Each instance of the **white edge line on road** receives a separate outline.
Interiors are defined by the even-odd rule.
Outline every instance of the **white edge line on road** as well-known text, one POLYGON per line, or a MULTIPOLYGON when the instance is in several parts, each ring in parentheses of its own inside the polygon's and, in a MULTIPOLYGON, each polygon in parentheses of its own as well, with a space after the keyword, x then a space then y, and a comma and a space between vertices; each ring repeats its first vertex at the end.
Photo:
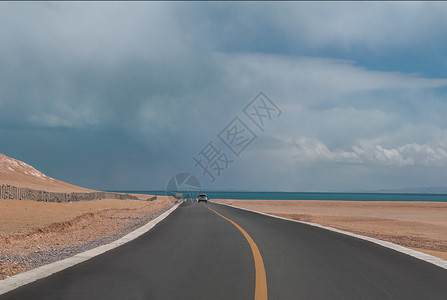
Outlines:
POLYGON ((386 241, 380 240, 375 238, 364 236, 357 234, 318 224, 309 222, 295 220, 282 217, 262 212, 244 208, 228 204, 212 202, 213 204, 223 205, 243 210, 252 212, 271 217, 280 219, 309 225, 317 227, 339 233, 371 242, 394 250, 411 256, 424 261, 438 266, 447 270, 447 261, 437 257, 421 252, 411 249, 386 241))
POLYGON ((117 240, 105 245, 80 253, 68 258, 58 261, 12 276, 0 281, 0 295, 8 292, 24 285, 46 277, 92 258, 120 246, 137 238, 150 230, 158 223, 163 220, 184 202, 180 202, 168 210, 146 224, 131 232, 117 240))

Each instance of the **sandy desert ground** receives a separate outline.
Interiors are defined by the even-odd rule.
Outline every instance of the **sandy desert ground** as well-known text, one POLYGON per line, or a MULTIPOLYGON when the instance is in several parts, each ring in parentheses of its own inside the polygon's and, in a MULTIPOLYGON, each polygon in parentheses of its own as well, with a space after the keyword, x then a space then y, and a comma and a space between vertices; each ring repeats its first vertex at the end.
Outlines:
POLYGON ((223 203, 276 215, 283 217, 320 224, 355 233, 388 241, 447 260, 447 203, 443 202, 366 202, 344 201, 276 200, 231 200, 211 200, 217 203, 223 203))
POLYGON ((115 239, 146 223, 164 211, 171 208, 176 199, 165 197, 157 197, 156 201, 125 200, 107 199, 66 203, 53 203, 33 201, 9 200, 0 200, 0 279, 25 271, 37 266, 70 256, 98 245, 101 240, 110 243, 110 239, 103 240, 108 237, 115 239))
MULTIPOLYGON (((58 260, 112 241, 141 226, 173 206, 176 200, 171 197, 159 196, 153 201, 147 201, 152 195, 133 194, 140 200, 128 200, 106 199, 63 203, 19 200, 0 199, 0 279, 58 260)), ((0 184, 11 185, 18 187, 23 187, 50 192, 94 192, 94 190, 87 189, 54 179, 44 174, 28 164, 10 157, 0 154, 0 184)))

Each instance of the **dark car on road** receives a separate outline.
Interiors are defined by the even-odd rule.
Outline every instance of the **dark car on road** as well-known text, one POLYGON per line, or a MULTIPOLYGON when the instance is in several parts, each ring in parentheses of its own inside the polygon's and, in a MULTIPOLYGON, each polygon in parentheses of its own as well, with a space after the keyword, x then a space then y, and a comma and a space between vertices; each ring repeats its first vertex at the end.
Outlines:
POLYGON ((197 198, 197 202, 200 203, 202 201, 204 201, 206 204, 208 199, 206 194, 200 194, 197 198))

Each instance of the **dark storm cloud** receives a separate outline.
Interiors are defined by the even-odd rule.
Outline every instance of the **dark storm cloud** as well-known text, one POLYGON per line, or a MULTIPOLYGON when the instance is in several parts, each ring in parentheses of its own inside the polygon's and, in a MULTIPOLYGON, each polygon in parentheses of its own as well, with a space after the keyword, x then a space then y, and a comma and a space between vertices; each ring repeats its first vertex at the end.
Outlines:
MULTIPOLYGON (((179 41, 181 36, 175 29, 159 26, 166 22, 153 21, 151 17, 169 19, 169 16, 160 16, 152 10, 158 10, 163 15, 165 9, 152 5, 142 5, 148 16, 143 15, 139 6, 118 12, 112 9, 114 5, 82 5, 62 4, 52 7, 29 4, 24 11, 19 11, 20 29, 16 36, 7 36, 3 45, 2 69, 2 104, 8 106, 8 111, 16 113, 20 109, 22 118, 20 124, 76 127, 102 124, 108 122, 116 125, 115 119, 132 119, 142 102, 150 100, 156 102, 180 96, 209 85, 217 75, 212 65, 207 64, 205 57, 195 54, 179 41), (123 21, 136 14, 135 23, 123 21), (27 18, 31 10, 29 6, 33 6, 32 18, 27 18)), ((9 13, 3 10, 4 15, 9 13)))
POLYGON ((189 160, 198 143, 205 140, 204 135, 214 133, 221 124, 212 124, 218 117, 209 112, 232 110, 226 105, 237 100, 223 82, 221 68, 211 53, 205 52, 197 44, 187 40, 176 22, 175 14, 163 4, 141 3, 126 5, 115 3, 58 3, 52 4, 30 3, 18 5, 5 3, 0 13, 3 25, 0 30, 2 56, 0 62, 0 125, 5 139, 11 141, 1 146, 4 153, 35 164, 50 175, 85 186, 96 187, 135 188, 162 187, 165 179, 182 167, 190 167, 184 161, 189 160), (84 174, 87 166, 92 166, 88 176, 84 174))
POLYGON ((402 168, 424 166, 443 168, 445 161, 444 150, 447 142, 444 117, 439 114, 447 107, 444 98, 446 81, 416 74, 420 69, 417 64, 401 69, 367 68, 380 59, 382 65, 392 66, 399 49, 415 49, 429 44, 428 58, 423 54, 411 60, 421 64, 430 58, 445 64, 445 55, 435 54, 435 49, 443 49, 446 43, 436 39, 446 29, 442 5, 397 4, 343 5, 304 3, 202 3, 102 2, 0 3, 0 152, 30 163, 51 176, 92 188, 131 189, 163 188, 168 178, 177 172, 192 172, 200 175, 200 170, 194 167, 192 157, 224 127, 261 90, 274 99, 284 112, 227 173, 214 188, 262 188, 272 181, 272 189, 317 189, 325 186, 350 188, 349 179, 361 178, 366 164, 372 165, 368 179, 379 173, 402 174, 402 168), (335 172, 321 177, 325 163, 339 166, 347 178, 344 182, 333 179, 335 172), (359 56, 355 49, 363 49, 365 54, 359 56), (312 176, 319 176, 320 180, 311 182, 312 176))

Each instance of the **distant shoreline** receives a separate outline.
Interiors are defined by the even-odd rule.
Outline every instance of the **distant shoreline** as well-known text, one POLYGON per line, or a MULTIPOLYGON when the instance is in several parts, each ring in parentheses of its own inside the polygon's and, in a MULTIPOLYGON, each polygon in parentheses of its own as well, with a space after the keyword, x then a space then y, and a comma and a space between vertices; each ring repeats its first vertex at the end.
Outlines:
MULTIPOLYGON (((439 194, 399 193, 350 193, 328 192, 247 192, 225 191, 199 191, 206 193, 209 199, 227 199, 250 200, 310 200, 333 201, 366 201, 407 202, 447 202, 447 194, 439 194)), ((125 193, 132 193, 157 195, 166 195, 167 191, 114 191, 112 192, 125 193)), ((188 196, 189 191, 178 191, 188 196)), ((198 191, 194 191, 190 193, 194 196, 200 192, 198 191)))

